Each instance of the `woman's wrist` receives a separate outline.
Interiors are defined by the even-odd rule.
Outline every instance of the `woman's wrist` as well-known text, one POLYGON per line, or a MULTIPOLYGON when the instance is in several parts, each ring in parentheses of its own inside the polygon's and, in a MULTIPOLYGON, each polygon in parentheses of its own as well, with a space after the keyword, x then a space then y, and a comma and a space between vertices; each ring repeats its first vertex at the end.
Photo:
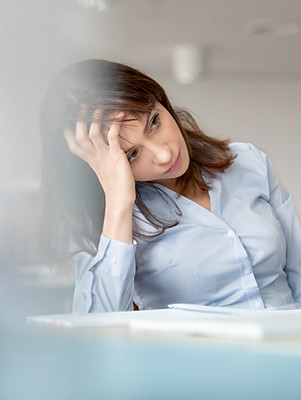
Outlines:
POLYGON ((128 243, 132 243, 132 221, 133 205, 129 206, 129 205, 118 206, 110 204, 106 205, 104 222, 103 225, 103 234, 109 238, 114 239, 128 243))

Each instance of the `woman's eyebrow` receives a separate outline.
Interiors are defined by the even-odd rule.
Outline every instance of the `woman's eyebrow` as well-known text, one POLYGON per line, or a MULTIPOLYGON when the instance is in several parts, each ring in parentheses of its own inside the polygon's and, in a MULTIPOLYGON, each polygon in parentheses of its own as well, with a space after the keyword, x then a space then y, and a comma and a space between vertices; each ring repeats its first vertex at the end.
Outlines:
MULTIPOLYGON (((154 111, 154 109, 152 109, 150 113, 148 115, 145 123, 144 130, 144 134, 147 134, 148 126, 149 126, 149 122, 154 111)), ((124 149, 125 154, 126 153, 128 153, 132 150, 135 149, 136 146, 134 145, 128 148, 129 149, 124 149)), ((119 135, 120 138, 127 142, 131 144, 131 142, 127 139, 119 135)))

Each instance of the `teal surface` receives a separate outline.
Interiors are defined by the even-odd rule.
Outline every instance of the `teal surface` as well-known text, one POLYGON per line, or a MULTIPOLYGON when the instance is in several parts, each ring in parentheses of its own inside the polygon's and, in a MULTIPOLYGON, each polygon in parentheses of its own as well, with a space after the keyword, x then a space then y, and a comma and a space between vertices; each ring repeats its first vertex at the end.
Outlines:
POLYGON ((228 345, 197 343, 123 339, 78 338, 65 336, 42 335, 31 332, 6 332, 1 335, 0 349, 1 353, 0 394, 1 400, 37 399, 48 400, 130 399, 135 400, 174 399, 242 400, 255 399, 301 399, 300 375, 301 371, 301 348, 284 348, 228 345))

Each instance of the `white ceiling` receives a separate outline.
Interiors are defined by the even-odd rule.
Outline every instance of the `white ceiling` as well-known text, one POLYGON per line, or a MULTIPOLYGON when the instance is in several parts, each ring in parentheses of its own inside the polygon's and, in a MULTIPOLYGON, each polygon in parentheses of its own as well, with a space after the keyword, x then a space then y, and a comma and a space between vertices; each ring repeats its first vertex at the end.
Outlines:
POLYGON ((83 7, 83 2, 94 4, 102 0, 0 0, 0 38, 2 71, 20 71, 20 67, 36 72, 55 73, 65 65, 79 59, 94 57, 105 58, 126 62, 156 74, 169 74, 171 70, 171 55, 173 46, 180 43, 193 43, 205 52, 205 75, 213 77, 277 77, 301 77, 301 33, 289 36, 266 34, 251 35, 247 30, 247 24, 254 20, 271 19, 281 22, 294 22, 301 23, 301 0, 295 0, 110 0, 106 0, 113 5, 103 12, 98 12, 95 7, 83 7))

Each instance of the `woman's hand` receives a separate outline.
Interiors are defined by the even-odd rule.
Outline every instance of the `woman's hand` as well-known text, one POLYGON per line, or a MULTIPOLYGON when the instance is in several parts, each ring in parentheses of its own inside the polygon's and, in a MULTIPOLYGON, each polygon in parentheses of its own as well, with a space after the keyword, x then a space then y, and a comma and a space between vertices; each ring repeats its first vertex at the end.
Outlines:
POLYGON ((135 183, 130 164, 125 153, 120 146, 119 135, 124 114, 121 112, 115 116, 117 122, 113 122, 108 132, 107 137, 108 145, 105 141, 101 131, 101 126, 100 119, 102 111, 98 108, 93 115, 93 121, 87 133, 87 123, 83 121, 78 121, 76 125, 76 131, 75 136, 69 128, 64 131, 64 135, 71 152, 83 160, 88 163, 97 176, 101 184, 105 194, 107 206, 109 204, 113 207, 127 207, 132 206, 135 200, 135 183))

